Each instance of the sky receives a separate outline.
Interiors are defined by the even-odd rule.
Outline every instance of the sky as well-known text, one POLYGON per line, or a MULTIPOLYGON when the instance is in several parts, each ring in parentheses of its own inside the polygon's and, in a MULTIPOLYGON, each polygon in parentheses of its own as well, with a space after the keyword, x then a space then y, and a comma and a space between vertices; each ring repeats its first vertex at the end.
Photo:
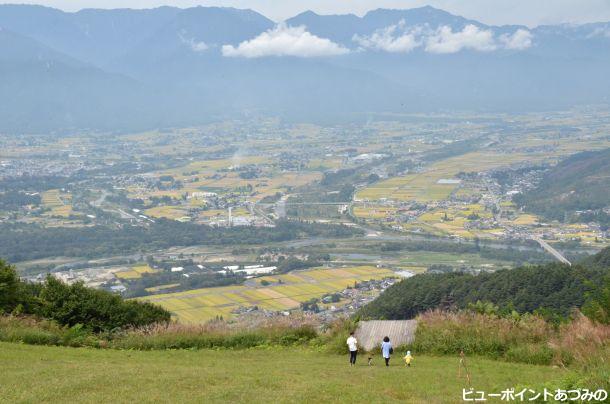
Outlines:
POLYGON ((321 14, 342 14, 351 13, 362 15, 371 9, 382 8, 393 8, 404 9, 429 5, 488 24, 496 25, 511 24, 520 24, 532 27, 539 25, 565 23, 578 23, 610 21, 610 0, 32 0, 18 0, 8 1, 0 0, 0 3, 21 3, 40 4, 68 11, 75 11, 85 8, 150 8, 167 5, 185 8, 199 5, 206 6, 223 6, 253 9, 276 21, 284 20, 306 10, 311 10, 321 14))

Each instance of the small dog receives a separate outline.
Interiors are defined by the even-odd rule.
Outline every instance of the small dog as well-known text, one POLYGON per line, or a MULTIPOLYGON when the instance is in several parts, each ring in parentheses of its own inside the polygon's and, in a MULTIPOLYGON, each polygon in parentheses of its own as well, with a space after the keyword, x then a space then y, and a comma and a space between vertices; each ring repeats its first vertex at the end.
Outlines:
POLYGON ((369 355, 368 358, 368 366, 372 366, 373 365, 372 360, 373 360, 373 356, 371 355, 369 355))

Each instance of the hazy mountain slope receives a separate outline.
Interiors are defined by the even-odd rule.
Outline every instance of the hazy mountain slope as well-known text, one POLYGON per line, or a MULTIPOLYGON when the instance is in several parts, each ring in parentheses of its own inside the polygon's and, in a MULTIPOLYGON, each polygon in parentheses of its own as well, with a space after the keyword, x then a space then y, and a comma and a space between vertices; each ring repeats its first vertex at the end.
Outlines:
POLYGON ((12 31, 36 40, 58 51, 72 56, 77 59, 103 67, 107 66, 109 61, 123 54, 137 44, 157 31, 183 10, 175 8, 165 7, 147 10, 138 10, 124 9, 108 10, 88 9, 75 13, 67 13, 54 9, 40 6, 18 5, 0 5, 0 26, 12 31))
POLYGON ((0 96, 5 102, 0 103, 0 131, 37 132, 53 128, 63 129, 84 128, 111 129, 126 123, 143 125, 147 120, 134 106, 143 101, 145 92, 135 81, 116 75, 109 74, 84 64, 51 49, 29 38, 1 29, 0 34, 0 96), (120 99, 116 94, 123 94, 120 99))
POLYGON ((192 124, 256 112, 300 120, 357 119, 357 115, 379 112, 424 112, 448 109, 500 111, 523 111, 568 108, 572 105, 610 102, 610 23, 575 26, 545 26, 533 29, 519 26, 489 26, 430 7, 407 10, 373 10, 361 18, 353 15, 323 16, 310 12, 299 14, 279 28, 269 19, 254 11, 214 7, 177 8, 165 7, 148 10, 84 10, 74 14, 38 6, 0 5, 0 27, 40 44, 38 49, 5 40, 0 43, 4 75, 0 80, 0 88, 17 102, 1 106, 5 120, 0 122, 0 130, 51 130, 71 128, 118 129, 192 124), (40 61, 52 62, 54 74, 46 71, 40 61), (32 65, 21 68, 23 57, 32 59, 32 65), (222 53, 225 44, 235 51, 231 55, 222 53), (240 47, 254 49, 254 54, 246 55, 240 47), (305 26, 305 30, 289 30, 291 26, 305 26), (289 57, 282 53, 287 47, 292 49, 289 57), (335 51, 317 53, 320 48, 335 51), (38 118, 33 111, 44 111, 38 118))
POLYGON ((192 65, 202 58, 210 68, 215 68, 211 61, 217 62, 221 58, 220 51, 223 44, 237 44, 253 37, 274 26, 273 22, 265 17, 253 11, 213 7, 208 8, 198 7, 182 10, 169 22, 138 43, 114 61, 114 65, 117 69, 126 71, 136 76, 141 75, 147 77, 152 74, 156 80, 159 75, 169 74, 172 80, 177 77, 171 77, 172 70, 198 70, 198 66, 192 65))
POLYGON ((0 61, 16 63, 34 63, 59 62, 75 66, 82 66, 82 64, 74 59, 51 49, 32 39, 15 33, 0 27, 0 57, 0 61))
POLYGON ((514 200, 524 209, 541 215, 549 219, 561 220, 568 219, 578 211, 592 211, 584 214, 587 218, 590 215, 596 215, 598 220, 610 225, 610 215, 601 209, 610 208, 610 196, 607 192, 610 188, 610 148, 600 151, 578 153, 562 161, 546 173, 538 187, 521 195, 517 195, 514 200))
POLYGON ((373 10, 361 18, 352 15, 340 16, 322 16, 308 11, 287 21, 293 25, 306 25, 312 33, 329 38, 350 47, 360 46, 357 36, 370 39, 377 35, 374 48, 364 49, 342 58, 336 58, 332 62, 343 66, 376 72, 390 81, 408 84, 421 91, 435 96, 433 105, 439 108, 457 108, 519 111, 562 108, 581 103, 610 101, 610 81, 606 72, 610 67, 610 30, 605 23, 574 26, 541 27, 532 31, 523 26, 489 26, 430 7, 423 7, 409 10, 373 10), (488 31, 495 41, 493 51, 478 51, 469 49, 443 54, 428 52, 425 41, 443 27, 456 34, 469 25, 473 25, 482 31, 488 31), (419 45, 411 49, 399 49, 399 38, 419 30, 429 32, 428 37, 415 38, 419 45), (520 30, 530 37, 520 45, 523 49, 510 49, 502 43, 520 30), (392 52, 381 48, 395 46, 392 52))
POLYGON ((319 15, 309 10, 285 21, 288 24, 294 26, 305 25, 309 31, 316 35, 328 38, 345 45, 355 46, 353 39, 354 35, 368 35, 379 29, 383 29, 403 21, 408 26, 428 25, 431 29, 441 26, 448 26, 455 29, 459 29, 468 24, 472 24, 482 27, 486 26, 474 20, 469 20, 429 6, 405 10, 378 9, 369 12, 361 18, 352 14, 344 15, 319 15))

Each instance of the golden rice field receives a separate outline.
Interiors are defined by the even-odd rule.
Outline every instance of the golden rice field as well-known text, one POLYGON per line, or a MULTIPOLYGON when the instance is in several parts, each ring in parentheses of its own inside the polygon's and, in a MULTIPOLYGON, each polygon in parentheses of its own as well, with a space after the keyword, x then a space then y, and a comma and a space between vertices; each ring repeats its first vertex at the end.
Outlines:
POLYGON ((157 272, 147 264, 143 264, 132 267, 132 269, 128 271, 124 271, 116 272, 115 276, 120 279, 136 279, 141 278, 143 273, 152 273, 157 272))
POLYGON ((388 206, 389 207, 381 206, 368 206, 362 205, 360 206, 354 206, 352 210, 354 216, 358 218, 369 219, 374 219, 379 220, 384 219, 387 217, 392 217, 396 214, 397 208, 388 206))
POLYGON ((183 173, 186 173, 197 171, 201 174, 212 173, 221 169, 227 169, 233 166, 255 164, 260 164, 270 161, 265 156, 243 156, 234 158, 212 160, 196 161, 184 166, 163 171, 158 174, 161 175, 170 175, 177 179, 184 179, 189 177, 183 173))
POLYGON ((60 198, 60 191, 56 189, 57 190, 49 190, 42 193, 41 197, 41 201, 44 205, 49 206, 59 206, 63 205, 62 201, 60 198))
MULTIPOLYGON (((483 206, 478 204, 470 204, 459 208, 454 207, 445 209, 437 209, 433 211, 427 212, 418 217, 417 224, 426 226, 426 230, 435 229, 434 234, 453 235, 465 238, 484 237, 488 237, 493 234, 488 231, 483 231, 476 229, 467 229, 466 224, 471 221, 476 219, 468 219, 472 215, 477 215, 480 219, 491 218, 493 213, 485 210, 483 206)), ((502 231, 502 229, 497 230, 502 231)))
MULTIPOLYGON (((250 185, 255 195, 251 198, 255 201, 291 187, 302 186, 321 179, 323 174, 319 171, 299 172, 275 172, 267 166, 259 178, 244 179, 239 176, 239 172, 226 170, 234 165, 261 164, 268 162, 267 158, 260 156, 249 156, 235 159, 210 160, 194 162, 182 167, 166 170, 156 173, 157 176, 168 175, 183 182, 183 188, 176 190, 164 190, 152 191, 135 187, 128 188, 130 196, 140 198, 168 196, 179 200, 183 195, 206 190, 217 192, 235 192, 250 185)), ((156 217, 167 217, 164 212, 160 212, 161 216, 156 217)))
POLYGON ((314 298, 318 298, 330 293, 341 291, 357 282, 372 279, 380 279, 394 276, 393 272, 388 269, 369 266, 327 269, 322 268, 300 271, 294 271, 287 274, 267 276, 256 279, 253 286, 245 285, 198 289, 182 292, 171 293, 148 296, 140 299, 161 305, 171 312, 178 321, 189 323, 201 323, 218 316, 231 317, 233 311, 239 307, 248 307, 257 306, 263 309, 278 311, 294 309, 299 307, 300 303, 314 298), (260 285, 263 280, 271 283, 266 286, 260 285))
POLYGON ((529 214, 524 214, 520 215, 511 222, 516 225, 531 225, 535 224, 539 221, 538 220, 537 216, 529 214))
POLYGON ((56 189, 44 192, 41 196, 41 202, 46 208, 50 208, 49 212, 45 213, 46 216, 56 216, 67 217, 71 215, 73 210, 71 204, 72 195, 66 193, 62 193, 56 189))
POLYGON ((444 200, 455 190, 458 184, 448 184, 438 183, 443 179, 454 179, 459 172, 475 172, 483 171, 504 166, 527 159, 532 157, 519 154, 499 154, 475 152, 444 160, 431 165, 424 172, 391 178, 381 181, 363 189, 356 194, 357 200, 375 200, 386 199, 400 201, 412 201, 425 202, 444 200))
POLYGON ((156 218, 164 218, 176 220, 181 218, 187 216, 187 211, 179 207, 171 206, 158 206, 145 210, 144 213, 145 215, 156 218))

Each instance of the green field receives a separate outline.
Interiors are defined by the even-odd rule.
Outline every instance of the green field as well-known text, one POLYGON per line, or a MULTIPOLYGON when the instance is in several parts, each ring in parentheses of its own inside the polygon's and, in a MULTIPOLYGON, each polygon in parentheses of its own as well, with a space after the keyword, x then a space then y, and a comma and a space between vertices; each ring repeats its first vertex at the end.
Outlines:
POLYGON ((402 256, 400 258, 400 264, 404 266, 420 266, 427 267, 436 264, 450 265, 458 267, 463 265, 468 266, 494 268, 504 267, 512 265, 508 262, 504 262, 499 260, 495 260, 482 258, 478 255, 474 254, 444 253, 438 252, 416 251, 414 252, 407 252, 402 256))
MULTIPOLYGON (((427 357, 415 355, 414 367, 406 369, 395 357, 389 369, 381 365, 381 358, 375 358, 375 366, 368 367, 362 357, 355 368, 349 368, 347 357, 319 352, 313 349, 295 348, 275 348, 243 350, 195 351, 124 351, 32 346, 0 342, 0 362, 3 368, 0 374, 0 402, 15 403, 61 402, 76 401, 83 403, 120 402, 302 402, 318 403, 339 402, 368 402, 450 403, 461 402, 462 388, 466 387, 465 379, 457 377, 458 359, 453 357, 427 357)), ((527 387, 536 388, 545 383, 551 386, 565 375, 564 371, 548 367, 525 365, 470 358, 469 362, 474 388, 491 393, 514 387, 527 387)))

